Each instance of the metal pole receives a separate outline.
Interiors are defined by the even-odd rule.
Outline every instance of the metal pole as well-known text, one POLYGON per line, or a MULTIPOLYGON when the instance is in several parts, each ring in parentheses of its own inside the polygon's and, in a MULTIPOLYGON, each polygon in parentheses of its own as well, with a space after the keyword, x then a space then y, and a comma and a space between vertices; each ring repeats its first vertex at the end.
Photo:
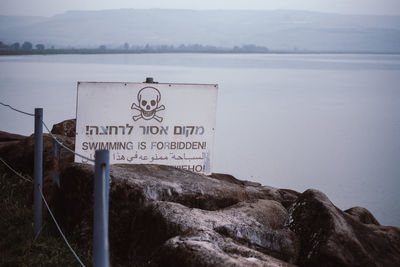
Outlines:
POLYGON ((41 231, 42 225, 42 200, 41 195, 39 189, 42 190, 42 179, 43 169, 42 171, 43 163, 43 128, 42 124, 43 116, 43 108, 35 108, 35 133, 34 156, 34 236, 37 237, 41 231))
POLYGON ((110 171, 109 166, 109 150, 95 150, 95 166, 94 189, 94 245, 93 243, 94 250, 93 254, 94 258, 94 267, 108 267, 109 265, 108 225, 108 206, 109 184, 109 175, 110 171))
POLYGON ((146 79, 145 83, 155 83, 153 78, 151 77, 146 77, 146 79))

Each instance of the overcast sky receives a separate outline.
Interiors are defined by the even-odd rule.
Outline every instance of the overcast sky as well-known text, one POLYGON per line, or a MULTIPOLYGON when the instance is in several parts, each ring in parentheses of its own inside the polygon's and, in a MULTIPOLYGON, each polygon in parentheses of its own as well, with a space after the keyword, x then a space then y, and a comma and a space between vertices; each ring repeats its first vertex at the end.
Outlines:
POLYGON ((253 9, 257 10, 290 9, 329 12, 347 14, 371 14, 400 15, 400 0, 278 0, 200 0, 145 0, 79 0, 0 0, 0 15, 21 15, 50 16, 70 10, 97 10, 108 9, 131 8, 141 9, 154 8, 185 9, 253 9))

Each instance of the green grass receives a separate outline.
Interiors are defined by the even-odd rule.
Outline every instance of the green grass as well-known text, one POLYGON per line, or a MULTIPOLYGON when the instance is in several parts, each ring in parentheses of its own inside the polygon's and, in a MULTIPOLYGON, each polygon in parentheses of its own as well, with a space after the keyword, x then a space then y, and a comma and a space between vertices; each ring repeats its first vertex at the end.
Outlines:
MULTIPOLYGON (((36 241, 33 235, 33 199, 32 195, 33 187, 31 183, 20 178, 14 174, 11 174, 6 167, 0 166, 0 266, 80 266, 79 264, 63 240, 49 214, 44 209, 43 216, 43 229, 36 241)), ((73 233, 64 233, 66 237, 85 265, 92 266, 91 251, 80 250, 78 246, 74 241, 73 233)))

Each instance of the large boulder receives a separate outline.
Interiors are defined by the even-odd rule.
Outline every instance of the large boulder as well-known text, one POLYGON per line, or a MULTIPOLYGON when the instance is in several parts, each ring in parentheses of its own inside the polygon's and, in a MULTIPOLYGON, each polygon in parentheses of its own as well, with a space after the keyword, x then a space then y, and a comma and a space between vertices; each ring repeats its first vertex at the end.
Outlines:
MULTIPOLYGON (((279 264, 297 264, 301 266, 395 266, 399 263, 400 229, 395 227, 387 227, 368 223, 371 219, 361 219, 334 206, 324 194, 315 190, 308 190, 302 194, 288 190, 281 190, 236 180, 236 178, 217 175, 210 177, 166 166, 154 165, 113 165, 111 169, 110 200, 110 242, 113 255, 127 265, 135 263, 156 265, 160 263, 174 265, 169 256, 176 254, 180 258, 175 258, 177 266, 211 266, 215 261, 227 266, 236 264, 248 266, 250 257, 256 267, 259 260, 266 266, 270 266, 270 256, 279 264), (289 213, 282 203, 291 203, 289 213), (268 255, 268 260, 257 255, 268 255)), ((63 216, 69 220, 70 231, 77 231, 82 236, 90 237, 92 209, 93 167, 81 164, 72 164, 62 172, 61 182, 60 203, 65 203, 59 206, 63 216)), ((363 209, 362 215, 368 213, 363 209)))
POLYGON ((18 141, 26 138, 26 136, 24 136, 16 134, 9 133, 2 131, 0 131, 0 142, 1 142, 18 141))
POLYGON ((66 120, 61 122, 57 124, 54 124, 51 131, 52 134, 62 135, 65 136, 75 138, 76 132, 76 119, 69 119, 71 120, 66 120))
POLYGON ((345 212, 353 216, 353 218, 357 220, 362 223, 367 224, 371 224, 380 225, 376 218, 365 208, 357 206, 358 207, 353 207, 344 211, 345 212))
MULTIPOLYGON (((2 142, 0 148, 0 156, 7 162, 12 163, 12 167, 21 172, 29 174, 33 174, 34 164, 34 147, 35 139, 34 134, 19 141, 2 142)), ((43 179, 51 181, 52 179, 52 174, 54 170, 53 145, 53 138, 48 134, 43 134, 43 179)), ((66 166, 73 161, 73 154, 65 149, 61 149, 60 158, 61 158, 60 163, 57 168, 61 171, 66 166)), ((73 150, 74 148, 74 139, 60 135, 55 135, 56 138, 67 147, 73 150)))
MULTIPOLYGON (((141 245, 136 247, 132 252, 139 257, 148 254, 147 252, 164 244, 167 240, 180 236, 184 238, 192 240, 197 238, 201 239, 204 232, 210 233, 220 241, 218 246, 221 248, 226 245, 221 240, 241 246, 246 247, 248 251, 257 251, 288 262, 296 262, 299 249, 296 236, 290 231, 284 228, 284 221, 287 215, 287 211, 277 202, 270 200, 257 200, 259 201, 243 202, 228 208, 215 211, 208 211, 190 208, 177 203, 162 201, 155 201, 148 205, 135 226, 137 234, 131 238, 141 245), (150 221, 158 225, 147 228, 144 223, 150 221), (165 237, 161 240, 156 238, 165 237), (148 241, 159 241, 153 243, 148 241)), ((202 261, 200 256, 197 260, 199 265, 202 261)), ((149 254, 149 259, 152 259, 155 255, 149 254)), ((248 257, 245 255, 236 255, 239 257, 248 257)))
POLYGON ((333 205, 326 195, 319 191, 310 189, 304 192, 292 206, 289 211, 289 215, 286 225, 300 238, 301 248, 298 264, 305 266, 396 266, 400 266, 400 229, 396 227, 381 226, 370 223, 370 218, 366 220, 367 224, 363 223, 363 219, 361 219, 342 211, 333 205))
POLYGON ((205 229, 201 229, 196 231, 186 233, 172 238, 166 241, 153 255, 152 260, 148 263, 152 266, 219 266, 223 267, 228 266, 252 266, 275 267, 285 267, 296 266, 280 260, 279 260, 268 255, 249 248, 235 242, 231 239, 223 236, 213 231, 205 229))
MULTIPOLYGON (((7 161, 12 162, 17 169, 26 173, 33 173, 34 153, 34 146, 35 138, 34 134, 28 137, 0 132, 0 156, 4 158, 7 161)), ((71 120, 67 120, 53 126, 52 132, 54 137, 65 146, 74 151, 75 143, 75 119, 71 120)), ((53 169, 53 156, 52 152, 53 146, 53 137, 46 133, 46 129, 44 128, 43 139, 43 163, 44 177, 49 176, 49 174, 53 169)), ((61 149, 61 156, 60 154, 61 161, 60 168, 64 167, 69 163, 73 161, 74 155, 65 149, 61 149)))
MULTIPOLYGON (((284 227, 287 211, 280 202, 284 199, 277 189, 248 183, 243 184, 205 176, 173 167, 157 165, 113 165, 110 172, 111 181, 110 188, 110 241, 112 252, 126 264, 137 262, 144 264, 150 261, 154 257, 153 252, 162 246, 170 239, 182 235, 186 236, 187 231, 200 234, 199 230, 205 230, 223 238, 218 240, 228 240, 257 254, 262 253, 289 263, 296 263, 299 250, 297 238, 291 231, 284 227)), ((82 242, 90 242, 93 199, 93 166, 75 163, 64 169, 61 176, 61 186, 58 195, 57 213, 63 216, 69 231, 79 232, 79 236, 83 237, 82 242)), ((156 257, 160 259, 161 253, 156 257)), ((216 175, 220 178, 224 175, 216 175)))
MULTIPOLYGON (((2 158, 13 168, 19 172, 21 172, 33 179, 34 163, 34 152, 35 136, 32 134, 31 136, 25 137, 17 135, 12 135, 2 134, 1 136, 6 137, 0 143, 0 158, 2 158)), ((57 185, 53 178, 53 173, 55 172, 59 173, 69 164, 73 162, 74 155, 65 149, 60 149, 60 161, 56 164, 53 155, 53 138, 50 134, 43 133, 43 189, 49 201, 51 201, 57 192, 55 188, 57 185)), ((75 139, 64 135, 55 134, 56 139, 70 149, 74 151, 75 139)))

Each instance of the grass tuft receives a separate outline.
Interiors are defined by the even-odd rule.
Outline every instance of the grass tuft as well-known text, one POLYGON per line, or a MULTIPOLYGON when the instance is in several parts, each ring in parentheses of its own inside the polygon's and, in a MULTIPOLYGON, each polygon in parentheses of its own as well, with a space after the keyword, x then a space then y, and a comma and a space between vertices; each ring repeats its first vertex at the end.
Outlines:
MULTIPOLYGON (((33 188, 32 183, 24 180, 13 174, 9 173, 6 167, 0 166, 0 261, 0 266, 80 266, 60 235, 56 227, 49 214, 43 210, 43 229, 36 241, 33 235, 33 188)), ((91 252, 86 250, 80 251, 79 246, 73 241, 75 240, 74 233, 64 233, 72 246, 84 264, 91 266, 91 252)))

